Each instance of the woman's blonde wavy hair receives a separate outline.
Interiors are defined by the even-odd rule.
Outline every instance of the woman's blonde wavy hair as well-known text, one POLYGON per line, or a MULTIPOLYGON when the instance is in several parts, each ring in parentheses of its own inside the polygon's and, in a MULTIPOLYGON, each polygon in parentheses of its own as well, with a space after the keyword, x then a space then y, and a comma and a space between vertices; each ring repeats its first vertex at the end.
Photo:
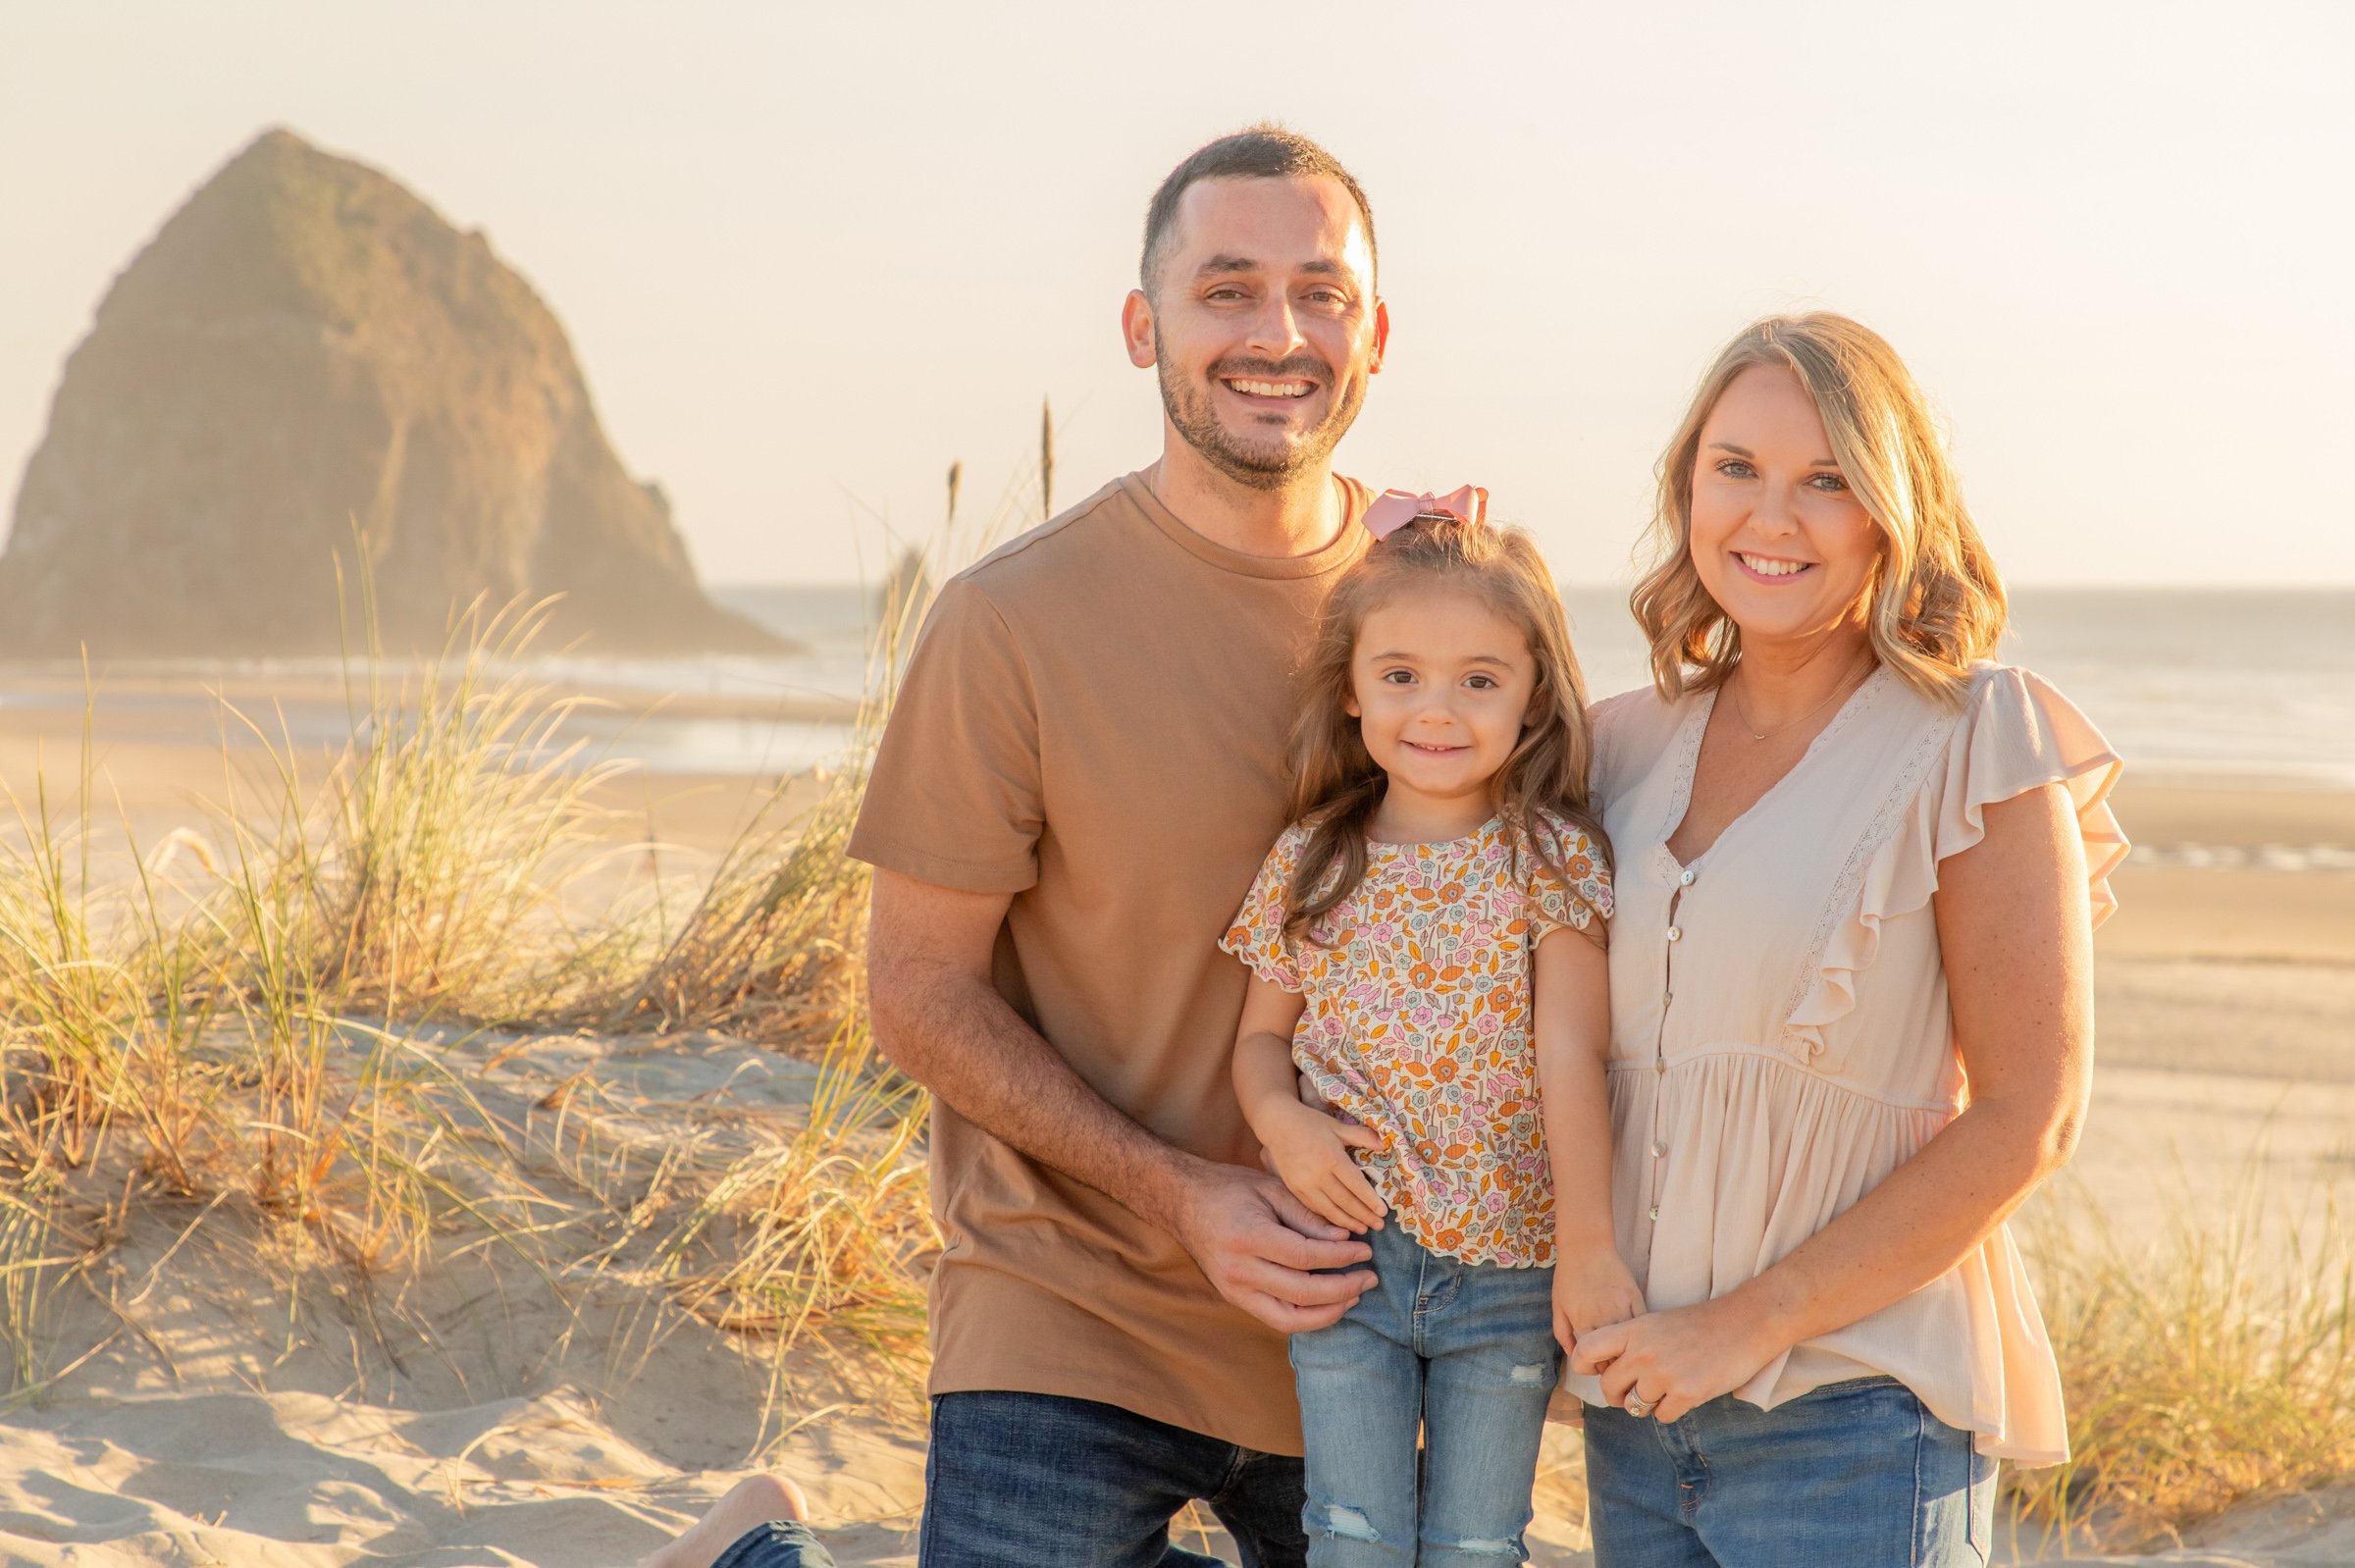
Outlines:
POLYGON ((1875 332, 1843 315, 1818 312, 1758 319, 1726 345, 1709 369, 1658 465, 1657 503, 1648 537, 1656 558, 1631 595, 1631 609, 1648 638, 1654 686, 1668 700, 1724 682, 1741 656, 1740 632, 1701 582, 1689 549, 1694 475, 1702 428, 1718 400, 1740 373, 1769 365, 1794 373, 1814 403, 1841 472, 1883 535, 1882 552, 1870 582, 1866 628, 1874 653, 1916 690, 1950 704, 1961 701, 1971 661, 1991 654, 2007 623, 2007 600, 1996 567, 1969 513, 1941 430, 1923 392, 1892 346, 1875 332))
MULTIPOLYGON (((1452 590, 1471 593, 1523 631, 1536 665, 1533 716, 1491 785, 1514 854, 1534 853, 1550 872, 1563 873, 1562 847, 1538 828, 1541 810, 1579 827, 1606 857, 1604 830, 1589 805, 1588 778, 1592 750, 1586 692, 1558 591, 1533 540, 1523 531, 1426 515, 1372 546, 1327 599, 1300 672, 1301 700, 1288 746, 1289 817, 1310 830, 1285 896, 1284 931, 1303 937, 1313 920, 1345 902, 1368 868, 1367 830, 1387 788, 1387 776, 1365 747, 1359 722, 1345 707, 1353 693, 1351 669, 1360 630, 1368 614, 1404 597, 1452 590)), ((1605 926, 1596 910, 1586 933, 1599 942, 1605 926)))

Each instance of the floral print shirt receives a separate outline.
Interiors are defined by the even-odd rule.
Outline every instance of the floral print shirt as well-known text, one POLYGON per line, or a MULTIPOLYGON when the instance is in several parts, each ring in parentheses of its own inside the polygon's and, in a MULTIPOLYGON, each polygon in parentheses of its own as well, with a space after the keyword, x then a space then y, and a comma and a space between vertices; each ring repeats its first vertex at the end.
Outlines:
POLYGON ((1553 1204, 1532 1036, 1532 953, 1544 934, 1610 915, 1613 899, 1604 856, 1581 829, 1547 814, 1538 824, 1554 849, 1559 874, 1495 817, 1469 837, 1433 844, 1368 843, 1368 873, 1347 900, 1313 922, 1304 940, 1282 932, 1287 889, 1309 834, 1296 824, 1278 839, 1221 946, 1265 978, 1307 999, 1292 1044, 1296 1067, 1331 1104, 1384 1136, 1382 1150, 1355 1152, 1396 1222, 1429 1250, 1469 1262, 1532 1268, 1553 1262, 1553 1204))

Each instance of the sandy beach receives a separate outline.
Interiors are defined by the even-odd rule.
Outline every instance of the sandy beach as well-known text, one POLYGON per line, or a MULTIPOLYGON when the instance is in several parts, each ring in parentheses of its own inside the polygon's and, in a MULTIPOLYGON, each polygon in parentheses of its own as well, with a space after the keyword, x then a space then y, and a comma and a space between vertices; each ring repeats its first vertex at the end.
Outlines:
MULTIPOLYGON (((617 1266, 600 1282, 547 1280, 485 1251, 391 1285, 387 1303, 360 1286, 296 1307, 250 1266, 252 1239, 165 1206, 124 1203, 98 1262, 45 1307, 31 1354, 48 1384, 0 1423, 0 1533, 8 1562, 42 1564, 626 1564, 675 1531, 756 1464, 774 1464, 800 1481, 844 1565, 911 1564, 922 1468, 921 1407, 908 1380, 811 1342, 775 1373, 755 1338, 719 1329, 617 1266)), ((2276 1241, 2324 1223, 2312 1199, 2355 1167, 2355 877, 2332 858, 2355 853, 2355 796, 2134 780, 2115 800, 2119 816, 2144 853, 2116 878, 2122 911, 2099 935, 2099 1071, 2094 1117, 2074 1166, 2031 1207, 2030 1224, 2107 1227, 2129 1246, 2190 1211, 2224 1213, 2258 1181, 2276 1241)), ((720 1036, 599 1038, 427 1033, 415 1046, 522 1128, 553 1170, 584 1150, 680 1150, 689 1162, 789 1146, 820 1084, 811 1065, 720 1036)), ((183 686, 114 684, 89 732, 101 821, 128 825, 144 853, 204 821, 198 802, 223 793, 217 720, 183 686)), ((641 773, 602 787, 615 843, 639 842, 671 869, 709 863, 776 787, 771 779, 641 773)), ((2298 1568, 2355 1561, 2355 1490, 2254 1502, 2147 1562, 2298 1568)), ((0 705, 0 779, 28 801, 38 753, 56 810, 71 806, 84 716, 65 701, 0 705)), ((1542 1564, 1583 1563, 1574 1435, 1555 1433, 1532 1541, 1542 1564)), ((253 705, 289 699, 258 688, 239 694, 253 705)), ((290 694, 312 705, 338 700, 321 688, 290 694)))

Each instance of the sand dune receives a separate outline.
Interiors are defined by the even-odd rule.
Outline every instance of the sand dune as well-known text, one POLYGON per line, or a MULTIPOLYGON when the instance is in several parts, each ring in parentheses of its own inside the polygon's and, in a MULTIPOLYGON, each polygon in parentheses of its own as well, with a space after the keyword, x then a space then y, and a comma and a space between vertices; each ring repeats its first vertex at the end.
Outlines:
MULTIPOLYGON (((243 1266, 245 1238, 200 1227, 166 1260, 180 1228, 152 1215, 116 1246, 99 1286, 59 1305, 48 1357, 85 1360, 36 1406, 12 1413, 0 1441, 0 1522, 8 1561, 31 1564, 624 1564, 667 1537, 748 1471, 767 1374, 744 1342, 616 1286, 562 1301, 523 1271, 485 1266, 419 1283, 374 1321, 339 1300, 298 1310, 243 1266)), ((723 1139, 744 1145, 787 1134, 808 1095, 809 1068, 705 1036, 602 1055, 593 1042, 478 1039, 449 1047, 489 1094, 524 1099, 589 1070, 601 1093, 584 1097, 607 1131, 639 1140, 723 1139)), ((2247 1154, 2249 1129, 2272 1126, 2271 1162, 2284 1177, 2312 1171, 2355 1121, 2355 1071, 2280 1103, 2284 1078, 2123 1064, 2107 1071, 2077 1181, 2109 1204, 2154 1190, 2149 1164, 2179 1148, 2195 1182, 2247 1154)), ((922 1434, 916 1422, 876 1416, 870 1397, 812 1359, 799 1368, 793 1429, 768 1454, 805 1486, 845 1565, 912 1563, 914 1514, 921 1495, 922 1434)), ((2143 1561, 2292 1568, 2355 1560, 2355 1501, 2331 1498, 2256 1510, 2219 1530, 2217 1544, 2143 1561)), ((1579 1564, 1574 1437, 1556 1433, 1534 1561, 1579 1564)), ((2327 1051, 2293 1004, 2262 1020, 2301 1050, 2327 1051)), ((2119 1023, 2143 1055, 2190 1052, 2119 1023)), ((2302 978, 2328 991, 2345 976, 2324 970, 2302 978)), ((2274 995, 2302 972, 2273 970, 2274 995)))
MULTIPOLYGON (((791 1403, 764 1409, 771 1377, 755 1341, 717 1331, 626 1277, 557 1284, 497 1253, 480 1252, 377 1305, 355 1290, 296 1302, 254 1267, 253 1237, 238 1226, 152 1214, 134 1220, 89 1283, 51 1312, 41 1360, 76 1367, 36 1403, 10 1414, 0 1445, 0 1530, 9 1562, 47 1564, 626 1563, 673 1534, 743 1474, 756 1448, 802 1479, 823 1516, 848 1522, 845 1562, 886 1562, 905 1554, 921 1490, 922 1437, 912 1398, 810 1355, 790 1363, 791 1403)), ((693 1148, 713 1159, 788 1135, 809 1100, 812 1069, 707 1036, 604 1050, 602 1042, 477 1036, 428 1044, 497 1110, 514 1113, 563 1082, 574 1087, 569 1136, 693 1148)))

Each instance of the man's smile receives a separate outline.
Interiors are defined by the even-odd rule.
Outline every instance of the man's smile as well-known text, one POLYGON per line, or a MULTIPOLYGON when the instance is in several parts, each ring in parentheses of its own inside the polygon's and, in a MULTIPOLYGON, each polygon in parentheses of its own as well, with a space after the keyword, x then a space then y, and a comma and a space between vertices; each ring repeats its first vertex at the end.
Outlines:
POLYGON ((1224 377, 1219 381, 1228 391, 1252 402, 1285 402, 1304 398, 1316 391, 1319 385, 1311 380, 1224 377))

